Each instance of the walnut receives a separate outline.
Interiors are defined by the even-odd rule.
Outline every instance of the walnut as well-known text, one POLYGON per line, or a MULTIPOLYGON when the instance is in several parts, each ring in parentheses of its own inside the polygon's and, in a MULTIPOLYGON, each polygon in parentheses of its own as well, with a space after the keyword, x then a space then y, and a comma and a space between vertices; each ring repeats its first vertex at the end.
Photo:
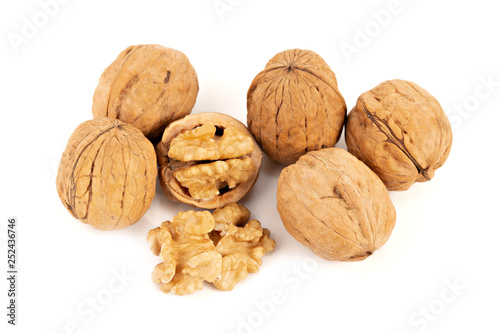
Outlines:
POLYGON ((148 138, 152 139, 162 134, 163 130, 169 123, 190 113, 195 103, 198 92, 198 81, 196 73, 188 59, 182 52, 158 45, 137 45, 129 47, 119 54, 117 58, 103 73, 94 94, 92 110, 94 117, 100 117, 105 116, 118 119, 135 126, 141 130, 148 138))
POLYGON ((239 121, 227 115, 216 113, 203 113, 187 116, 170 124, 165 130, 163 137, 156 147, 159 169, 160 183, 167 196, 173 200, 204 208, 219 208, 230 202, 235 202, 241 199, 252 187, 258 176, 262 158, 262 152, 246 127, 239 121))
POLYGON ((159 256, 164 260, 154 268, 152 275, 153 282, 161 284, 160 289, 166 293, 171 292, 177 295, 186 295, 202 289, 203 281, 212 282, 218 289, 226 291, 233 289, 237 283, 246 278, 249 273, 258 272, 264 254, 274 249, 276 243, 270 237, 269 230, 263 229, 258 221, 254 220, 248 221, 250 213, 244 206, 235 203, 231 203, 224 207, 216 210, 212 215, 209 211, 196 212, 192 211, 181 212, 173 218, 172 222, 166 221, 160 227, 150 230, 147 237, 152 253, 159 256))
POLYGON ((212 214, 213 214, 215 222, 214 230, 218 231, 223 237, 226 234, 229 226, 234 225, 232 226, 244 225, 250 218, 251 213, 247 208, 240 204, 234 203, 229 203, 223 207, 215 210, 212 214))
POLYGON ((277 208, 286 230, 298 241, 309 248, 318 256, 327 260, 350 261, 364 260, 387 241, 395 225, 396 214, 386 188, 379 178, 364 164, 345 150, 338 148, 329 148, 318 151, 310 152, 303 156, 294 164, 284 168, 278 180, 277 199, 277 208))
POLYGON ((155 194, 156 177, 157 173, 155 151, 152 145, 139 130, 132 126, 115 119, 105 118, 96 118, 79 125, 69 139, 67 146, 62 156, 59 166, 56 183, 59 196, 64 205, 73 216, 81 221, 101 230, 115 230, 124 228, 137 222, 147 211, 155 194))
POLYGON ((408 81, 398 80, 385 81, 373 89, 362 94, 358 99, 356 105, 348 115, 345 134, 348 151, 365 163, 380 177, 389 190, 407 190, 414 182, 424 182, 432 179, 436 170, 444 164, 450 152, 452 141, 452 133, 449 121, 445 113, 436 99, 426 91, 416 84, 408 81))
POLYGON ((156 266, 152 274, 152 278, 155 283, 161 283, 160 289, 166 293, 171 292, 178 295, 186 295, 202 289, 204 280, 212 282, 220 275, 222 256, 218 253, 214 252, 215 246, 207 234, 214 229, 214 218, 208 211, 200 212, 189 211, 181 212, 173 218, 172 222, 166 221, 159 227, 148 232, 147 239, 153 253, 160 256, 164 261, 156 266))
POLYGON ((251 153, 253 150, 253 141, 251 137, 233 128, 224 129, 223 135, 216 140, 214 139, 217 129, 212 123, 206 123, 192 130, 184 132, 175 137, 170 144, 169 157, 181 161, 187 162, 191 161, 216 160, 235 158, 251 153))
POLYGON ((209 199, 213 198, 219 194, 219 190, 227 186, 231 189, 237 185, 246 182, 252 176, 255 171, 255 166, 250 158, 234 159, 224 161, 218 161, 206 164, 197 165, 187 168, 178 170, 174 172, 174 176, 182 186, 188 189, 190 196, 194 199, 209 199))
POLYGON ((248 91, 247 98, 247 121, 249 129, 266 154, 272 159, 280 163, 287 164, 293 163, 302 155, 308 152, 334 146, 340 138, 346 114, 346 105, 344 99, 338 90, 337 81, 334 73, 323 59, 313 51, 297 49, 292 49, 276 54, 267 64, 264 70, 255 77, 248 91))
POLYGON ((232 290, 236 284, 247 277, 248 273, 255 273, 259 271, 259 267, 262 263, 261 257, 267 252, 272 251, 275 247, 275 241, 270 238, 270 230, 262 228, 260 222, 256 220, 249 220, 249 212, 244 206, 234 203, 230 203, 224 207, 214 211, 215 225, 215 231, 220 233, 220 237, 216 243, 216 247, 215 251, 222 255, 222 269, 219 277, 214 280, 214 284, 218 289, 226 291, 232 290))

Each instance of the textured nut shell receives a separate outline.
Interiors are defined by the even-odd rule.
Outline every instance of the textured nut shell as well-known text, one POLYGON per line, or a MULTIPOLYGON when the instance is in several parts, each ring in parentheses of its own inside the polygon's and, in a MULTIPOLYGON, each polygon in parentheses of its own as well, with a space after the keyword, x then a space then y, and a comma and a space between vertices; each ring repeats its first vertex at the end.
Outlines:
POLYGON ((371 90, 364 93, 359 97, 356 105, 348 115, 345 134, 348 151, 368 165, 382 180, 389 190, 407 190, 414 182, 424 182, 432 179, 436 170, 444 164, 450 152, 452 141, 452 131, 448 118, 438 102, 434 97, 415 83, 401 80, 391 80, 383 83, 371 90))
POLYGON ((94 117, 111 117, 133 125, 138 128, 150 139, 161 135, 164 129, 169 123, 190 113, 196 101, 198 90, 198 81, 196 73, 188 59, 182 52, 158 45, 139 45, 127 47, 103 73, 94 94, 92 110, 94 117))
POLYGON ((249 129, 261 146, 263 150, 271 159, 284 164, 294 163, 300 156, 308 152, 334 146, 340 138, 346 115, 346 104, 338 89, 335 74, 321 57, 312 51, 296 49, 291 49, 277 54, 268 62, 264 70, 255 77, 248 91, 247 98, 247 121, 249 129))
POLYGON ((154 148, 139 130, 132 126, 115 119, 105 118, 97 118, 80 124, 71 136, 60 162, 56 181, 57 191, 62 202, 71 214, 82 222, 102 230, 115 230, 124 228, 137 222, 146 212, 154 198, 157 172, 154 148))
POLYGON ((327 260, 350 261, 359 261, 369 256, 387 241, 395 225, 396 213, 385 186, 377 176, 364 164, 346 151, 338 148, 330 148, 305 154, 296 163, 285 168, 278 179, 277 200, 278 211, 286 229, 295 239, 312 250, 316 255, 327 260))
POLYGON ((230 116, 219 113, 206 113, 189 115, 172 123, 166 128, 161 141, 157 144, 156 148, 159 170, 160 183, 163 190, 169 198, 176 201, 192 205, 192 206, 210 209, 223 207, 225 204, 238 201, 248 193, 253 186, 257 179, 261 164, 263 154, 247 128, 241 122, 230 116), (171 140, 181 133, 195 128, 206 123, 212 123, 214 126, 224 128, 233 128, 251 137, 254 144, 254 150, 249 156, 254 164, 256 169, 253 175, 245 182, 238 185, 233 189, 212 199, 192 199, 181 186, 173 174, 173 170, 168 166, 169 162, 168 152, 171 140))

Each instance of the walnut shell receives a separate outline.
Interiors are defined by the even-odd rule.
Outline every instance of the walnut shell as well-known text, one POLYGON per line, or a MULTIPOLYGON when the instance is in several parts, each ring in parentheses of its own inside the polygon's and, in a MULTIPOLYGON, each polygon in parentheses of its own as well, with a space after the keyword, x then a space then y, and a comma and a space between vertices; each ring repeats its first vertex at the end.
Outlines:
POLYGON ((67 146, 60 161, 56 182, 57 190, 62 203, 75 218, 100 230, 116 230, 124 228, 137 222, 146 212, 154 198, 157 172, 155 152, 152 144, 137 128, 115 119, 105 118, 96 118, 79 125, 69 139, 67 146))
POLYGON ((276 54, 267 64, 264 70, 255 77, 248 91, 247 98, 247 123, 251 132, 266 154, 273 160, 283 164, 292 164, 302 155, 308 152, 334 146, 340 138, 345 119, 347 109, 344 99, 338 90, 336 78, 334 73, 323 59, 313 51, 297 49, 292 49, 276 54))
POLYGON ((416 182, 424 182, 432 179, 436 170, 444 164, 450 152, 452 141, 452 132, 450 123, 445 113, 436 99, 426 91, 416 84, 408 81, 398 80, 391 80, 382 83, 371 90, 364 93, 358 98, 356 105, 349 114, 347 120, 345 137, 348 150, 371 168, 382 180, 389 190, 406 190, 416 182))
POLYGON ((387 241, 395 225, 396 213, 385 186, 377 176, 364 164, 345 150, 338 148, 329 148, 305 154, 296 163, 283 169, 278 181, 277 198, 277 208, 286 230, 298 241, 309 248, 318 256, 327 260, 348 261, 364 260, 387 241))
POLYGON ((94 117, 111 117, 133 125, 141 130, 145 136, 151 139, 161 135, 166 126, 171 122, 181 118, 190 113, 195 103, 199 89, 197 75, 187 57, 180 51, 158 45, 138 45, 131 46, 124 50, 110 66, 104 70, 94 94, 92 110, 94 117))
POLYGON ((193 115, 189 115, 172 123, 166 128, 161 141, 156 145, 160 183, 163 190, 170 199, 197 207, 210 209, 219 208, 230 202, 237 202, 250 191, 258 177, 262 159, 262 152, 245 125, 232 117, 221 113, 201 113, 193 115))

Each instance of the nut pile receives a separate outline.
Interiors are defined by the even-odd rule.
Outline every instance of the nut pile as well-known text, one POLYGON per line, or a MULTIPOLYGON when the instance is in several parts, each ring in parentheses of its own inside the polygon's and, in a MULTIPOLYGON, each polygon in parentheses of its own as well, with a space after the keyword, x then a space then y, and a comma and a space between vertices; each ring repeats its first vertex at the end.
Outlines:
POLYGON ((330 148, 337 142, 344 125, 345 103, 338 89, 336 77, 323 59, 311 51, 293 49, 281 52, 272 58, 250 85, 247 96, 248 126, 268 157, 278 162, 291 165, 283 169, 278 182, 277 197, 277 208, 285 228, 294 238, 324 259, 343 261, 358 261, 366 258, 387 241, 394 227, 397 215, 386 190, 407 190, 414 182, 425 182, 432 178, 436 169, 442 166, 450 153, 452 138, 451 126, 446 115, 436 99, 426 91, 412 82, 400 80, 387 81, 360 96, 356 105, 347 116, 345 135, 348 151, 330 148))
POLYGON ((71 136, 60 162, 56 185, 62 203, 75 218, 100 230, 118 230, 136 223, 147 211, 155 195, 156 178, 159 173, 161 187, 169 198, 192 206, 217 210, 196 212, 192 211, 182 212, 149 232, 147 237, 153 253, 164 260, 157 265, 152 275, 153 281, 161 284, 161 290, 180 295, 189 294, 201 289, 204 281, 212 282, 219 290, 231 290, 250 273, 258 272, 264 254, 274 249, 275 241, 270 238, 270 232, 256 220, 250 220, 250 212, 237 202, 250 191, 257 179, 263 154, 247 127, 231 116, 218 113, 189 114, 195 103, 198 91, 198 80, 195 70, 182 52, 158 45, 137 45, 125 49, 110 66, 104 70, 94 94, 92 110, 94 118, 79 125, 71 136), (157 143, 155 151, 152 141, 157 143))
POLYGON ((285 165, 278 180, 277 195, 277 210, 287 231, 316 255, 327 260, 346 261, 363 261, 387 242, 395 225, 397 215, 387 190, 407 190, 416 182, 428 182, 445 162, 451 150, 452 132, 448 118, 435 98, 415 83, 401 80, 386 81, 360 96, 354 108, 347 114, 346 104, 339 90, 336 76, 325 60, 313 51, 297 49, 286 50, 275 55, 252 81, 247 93, 247 127, 232 116, 214 112, 190 115, 198 94, 198 77, 189 60, 182 52, 158 45, 137 45, 125 49, 102 74, 94 94, 92 110, 94 118, 79 125, 71 136, 61 159, 56 182, 58 194, 64 206, 78 220, 100 230, 118 230, 137 223, 147 211, 154 197, 157 175, 163 191, 170 200, 213 211, 182 211, 148 232, 147 237, 151 252, 163 260, 153 269, 152 278, 166 294, 187 295, 202 289, 205 280, 224 292, 231 290, 250 273, 258 272, 264 254, 273 250, 276 245, 268 229, 262 227, 259 221, 250 218, 250 211, 238 203, 252 188, 258 178, 264 151, 272 160, 285 165), (348 151, 335 147, 344 128, 348 151))

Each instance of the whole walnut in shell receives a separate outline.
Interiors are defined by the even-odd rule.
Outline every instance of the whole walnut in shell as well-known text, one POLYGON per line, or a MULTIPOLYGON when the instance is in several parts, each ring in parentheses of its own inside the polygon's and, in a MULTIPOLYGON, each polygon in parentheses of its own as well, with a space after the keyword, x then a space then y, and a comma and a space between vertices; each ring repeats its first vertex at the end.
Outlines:
POLYGON ((230 116, 219 113, 202 113, 187 116, 170 124, 165 130, 162 140, 156 145, 160 183, 167 196, 173 200, 189 204, 193 206, 210 209, 223 207, 226 203, 239 201, 253 186, 258 176, 262 158, 262 152, 249 131, 242 123, 230 116))
POLYGON ((396 213, 385 186, 377 176, 364 164, 345 150, 338 148, 329 148, 318 151, 310 152, 303 156, 294 164, 284 168, 278 180, 277 199, 277 207, 285 228, 298 241, 309 248, 318 256, 327 260, 348 261, 360 261, 371 255, 387 241, 395 225, 396 213))
POLYGON ((158 45, 138 45, 129 47, 119 54, 117 58, 102 74, 94 94, 92 110, 94 117, 111 117, 133 125, 141 130, 150 139, 161 135, 164 129, 169 123, 190 113, 195 103, 199 89, 197 75, 187 57, 180 51, 158 45))
POLYGON ((155 152, 151 143, 137 128, 115 119, 105 118, 96 118, 79 125, 69 139, 67 146, 60 161, 56 182, 58 194, 63 204, 73 216, 82 222, 101 230, 116 230, 124 228, 137 222, 146 212, 154 198, 157 172, 155 152))
POLYGON ((247 123, 250 130, 266 154, 275 161, 285 164, 294 163, 299 157, 308 152, 334 146, 340 138, 346 114, 346 105, 344 99, 338 90, 336 77, 334 73, 323 59, 313 51, 297 49, 290 49, 277 54, 268 62, 264 70, 255 77, 248 91, 247 98, 247 123))
POLYGON ((424 182, 432 179, 436 170, 444 164, 450 152, 452 141, 452 132, 449 120, 437 100, 426 91, 416 84, 408 81, 398 80, 391 80, 382 83, 373 89, 362 94, 358 99, 356 105, 348 115, 345 135, 348 151, 365 163, 380 177, 389 190, 407 190, 414 182, 424 182))

